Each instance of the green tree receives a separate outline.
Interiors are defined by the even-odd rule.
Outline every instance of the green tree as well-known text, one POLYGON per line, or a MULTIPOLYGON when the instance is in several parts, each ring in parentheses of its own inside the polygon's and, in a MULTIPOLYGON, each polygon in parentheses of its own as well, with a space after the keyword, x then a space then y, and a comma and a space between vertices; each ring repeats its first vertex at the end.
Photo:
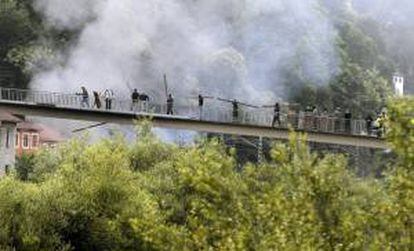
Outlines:
POLYGON ((0 0, 0 63, 15 66, 9 68, 17 73, 17 83, 11 83, 24 88, 30 80, 32 74, 49 66, 46 63, 54 59, 56 50, 65 46, 78 31, 57 30, 49 26, 44 23, 40 14, 35 11, 33 0, 0 0))
POLYGON ((398 154, 398 163, 390 172, 388 177, 387 189, 391 198, 390 202, 384 208, 387 212, 385 218, 388 224, 388 240, 394 249, 401 250, 410 250, 414 249, 414 204, 412 199, 414 195, 414 98, 407 98, 402 100, 390 102, 389 110, 388 137, 389 142, 392 148, 398 154))
POLYGON ((290 101, 298 103, 305 107, 309 105, 315 105, 321 109, 326 108, 331 111, 337 107, 344 109, 349 109, 355 114, 359 116, 364 116, 367 114, 372 114, 384 107, 391 96, 391 79, 392 75, 395 71, 395 65, 387 54, 386 45, 386 41, 383 37, 381 26, 372 20, 360 17, 357 13, 352 11, 350 3, 337 3, 333 4, 322 1, 320 2, 331 15, 337 31, 336 51, 338 56, 339 69, 334 75, 329 83, 316 83, 309 81, 298 68, 288 69, 287 80, 290 101))
POLYGON ((387 103, 391 96, 391 90, 389 81, 381 76, 379 72, 375 69, 369 69, 365 70, 356 64, 348 63, 344 63, 343 69, 342 73, 335 78, 330 85, 331 93, 331 99, 332 97, 334 107, 340 107, 344 109, 350 109, 355 114, 362 116, 369 114, 373 114, 381 110, 387 103))
POLYGON ((20 157, 17 158, 15 168, 16 174, 18 178, 19 179, 25 181, 29 180, 29 176, 33 171, 35 163, 35 156, 31 154, 25 154, 20 157))
POLYGON ((138 130, 138 141, 131 144, 119 136, 93 144, 85 144, 83 139, 72 141, 56 149, 46 151, 34 156, 33 172, 29 172, 26 182, 12 176, 0 179, 0 249, 5 250, 196 250, 200 249, 219 250, 411 250, 413 246, 413 214, 413 142, 414 136, 413 99, 393 101, 390 105, 388 140, 398 158, 397 162, 382 179, 359 178, 351 171, 344 156, 327 154, 323 156, 310 152, 302 135, 292 134, 290 143, 274 145, 270 160, 259 165, 248 164, 241 169, 237 166, 234 151, 229 151, 216 140, 203 140, 193 146, 179 147, 163 143, 152 134, 148 123, 144 123, 138 130))

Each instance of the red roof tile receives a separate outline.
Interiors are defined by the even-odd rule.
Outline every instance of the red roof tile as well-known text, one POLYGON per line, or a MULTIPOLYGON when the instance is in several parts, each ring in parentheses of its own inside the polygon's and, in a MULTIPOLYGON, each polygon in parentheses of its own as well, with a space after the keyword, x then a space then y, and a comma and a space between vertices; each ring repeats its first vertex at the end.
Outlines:
POLYGON ((58 131, 54 129, 49 127, 42 124, 39 124, 42 129, 40 133, 40 140, 43 142, 55 142, 57 143, 66 140, 64 136, 58 131))
POLYGON ((41 126, 41 125, 34 123, 30 121, 25 121, 23 122, 18 124, 17 128, 18 130, 31 131, 41 132, 44 129, 41 126))
POLYGON ((61 133, 54 129, 45 125, 39 123, 35 123, 30 121, 25 121, 21 123, 17 126, 18 131, 19 130, 26 131, 38 132, 39 133, 41 142, 61 142, 65 140, 65 139, 61 133))
POLYGON ((22 121, 22 120, 17 117, 12 115, 11 113, 4 111, 0 111, 0 122, 3 121, 3 122, 7 122, 18 123, 22 121))

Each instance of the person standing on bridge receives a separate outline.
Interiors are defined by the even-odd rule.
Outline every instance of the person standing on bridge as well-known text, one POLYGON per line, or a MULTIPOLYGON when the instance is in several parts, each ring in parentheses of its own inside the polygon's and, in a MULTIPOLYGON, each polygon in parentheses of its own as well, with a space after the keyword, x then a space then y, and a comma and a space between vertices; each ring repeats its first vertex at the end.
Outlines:
POLYGON ((367 114, 369 115, 365 118, 366 126, 367 135, 370 136, 372 135, 373 124, 374 120, 370 114, 367 114))
POLYGON ((240 102, 239 101, 235 99, 231 100, 229 99, 217 98, 217 100, 227 102, 232 104, 232 115, 233 123, 238 123, 242 122, 239 117, 239 109, 241 105, 252 108, 258 108, 260 107, 249 104, 240 102))
POLYGON ((148 95, 144 93, 142 93, 139 95, 139 99, 140 109, 141 111, 148 112, 148 108, 150 99, 148 95))
POLYGON ((112 90, 108 89, 106 89, 104 93, 104 97, 106 106, 106 110, 111 110, 112 108, 112 100, 114 95, 112 90))
POLYGON ((280 113, 280 106, 278 102, 277 102, 274 107, 274 111, 272 123, 272 127, 275 127, 277 121, 279 127, 281 126, 280 113))
POLYGON ((167 100, 167 115, 174 115, 173 109, 174 101, 172 94, 169 94, 167 100))
POLYGON ((279 127, 281 125, 280 114, 280 106, 278 102, 276 102, 275 105, 267 106, 261 106, 264 108, 274 108, 273 118, 271 126, 274 127, 275 127, 277 121, 279 127))
POLYGON ((235 98, 232 102, 232 108, 233 106, 232 112, 233 118, 233 122, 238 122, 239 120, 239 103, 235 98))
POLYGON ((202 120, 203 109, 204 103, 204 98, 200 93, 198 96, 199 115, 199 119, 202 120))
POLYGON ((376 122, 378 128, 377 133, 378 138, 379 138, 383 137, 386 133, 386 123, 388 119, 387 115, 385 111, 384 111, 380 113, 376 121, 376 122))
POLYGON ((349 134, 351 134, 352 130, 352 114, 349 109, 346 109, 344 116, 345 122, 345 132, 349 134))
POLYGON ((319 111, 317 107, 317 106, 314 105, 312 108, 313 120, 312 126, 312 130, 316 131, 320 130, 320 116, 319 111))
POLYGON ((342 112, 340 107, 337 107, 334 112, 334 132, 339 133, 343 131, 342 128, 342 115, 341 117, 342 112))
POLYGON ((199 115, 199 119, 202 120, 203 116, 204 101, 209 98, 211 99, 214 97, 208 96, 204 96, 201 94, 198 95, 198 99, 199 115))
POLYGON ((95 91, 93 91, 94 99, 94 107, 97 107, 95 108, 100 109, 102 107, 102 103, 101 102, 99 93, 95 91))
POLYGON ((324 108, 319 118, 319 131, 323 132, 327 132, 328 130, 328 123, 329 113, 327 109, 325 108, 324 108))
POLYGON ((81 105, 82 108, 88 108, 90 107, 89 100, 89 95, 87 90, 83 85, 81 88, 81 93, 77 95, 81 95, 82 98, 81 105))
POLYGON ((131 110, 135 112, 138 110, 139 105, 139 101, 140 95, 137 90, 138 89, 134 89, 134 90, 131 96, 132 102, 131 110))

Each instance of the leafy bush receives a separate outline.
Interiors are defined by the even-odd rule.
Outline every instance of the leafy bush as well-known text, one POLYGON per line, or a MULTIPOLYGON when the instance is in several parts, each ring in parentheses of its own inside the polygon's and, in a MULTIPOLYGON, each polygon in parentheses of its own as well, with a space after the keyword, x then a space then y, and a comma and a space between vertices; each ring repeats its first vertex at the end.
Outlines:
POLYGON ((161 142, 152 134, 148 123, 138 129, 138 141, 131 145, 121 138, 105 140, 93 145, 85 145, 83 140, 75 140, 57 149, 39 153, 34 158, 33 172, 28 173, 26 182, 13 177, 0 180, 0 249, 5 250, 216 250, 413 250, 414 183, 413 178, 413 100, 403 100, 391 104, 388 136, 390 144, 399 158, 398 165, 391 168, 384 179, 360 179, 349 170, 345 157, 336 155, 318 156, 310 152, 301 135, 293 134, 289 143, 275 146, 272 151, 272 161, 258 165, 248 164, 240 171, 233 156, 217 140, 203 141, 192 147, 181 148, 161 142))

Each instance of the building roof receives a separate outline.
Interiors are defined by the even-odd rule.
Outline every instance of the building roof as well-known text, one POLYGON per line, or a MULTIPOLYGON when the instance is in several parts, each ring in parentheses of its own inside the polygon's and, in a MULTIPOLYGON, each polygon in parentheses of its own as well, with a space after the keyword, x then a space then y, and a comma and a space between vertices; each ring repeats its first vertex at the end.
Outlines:
POLYGON ((30 121, 25 121, 21 123, 19 123, 19 125, 17 127, 18 130, 31 131, 41 132, 44 129, 41 126, 41 125, 34 123, 30 121))
POLYGON ((66 140, 64 136, 58 131, 50 127, 40 124, 38 125, 43 129, 40 132, 40 140, 43 142, 52 142, 57 143, 66 140))
POLYGON ((58 131, 54 129, 43 124, 37 123, 30 121, 25 121, 20 123, 19 123, 17 127, 17 130, 22 131, 26 131, 35 132, 39 133, 41 143, 42 142, 48 142, 57 143, 66 140, 66 138, 58 131))
POLYGON ((22 122, 22 120, 8 112, 4 111, 1 111, 0 109, 0 122, 6 122, 17 123, 22 122))

